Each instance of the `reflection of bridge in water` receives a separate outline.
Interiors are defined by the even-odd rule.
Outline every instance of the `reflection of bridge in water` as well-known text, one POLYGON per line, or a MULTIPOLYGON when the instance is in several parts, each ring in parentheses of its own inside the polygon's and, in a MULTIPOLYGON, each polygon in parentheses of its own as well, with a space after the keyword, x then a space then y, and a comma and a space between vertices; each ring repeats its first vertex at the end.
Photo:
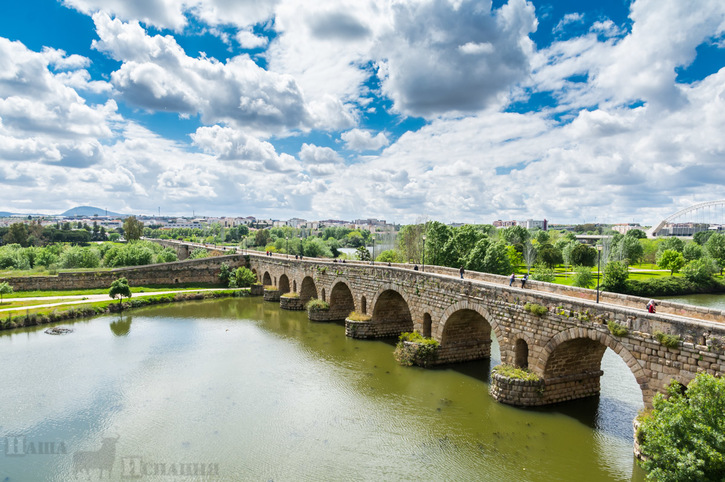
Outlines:
POLYGON ((648 237, 661 236, 692 236, 697 232, 711 230, 721 231, 725 229, 725 200, 715 200, 696 204, 681 210, 667 217, 647 232, 648 237))

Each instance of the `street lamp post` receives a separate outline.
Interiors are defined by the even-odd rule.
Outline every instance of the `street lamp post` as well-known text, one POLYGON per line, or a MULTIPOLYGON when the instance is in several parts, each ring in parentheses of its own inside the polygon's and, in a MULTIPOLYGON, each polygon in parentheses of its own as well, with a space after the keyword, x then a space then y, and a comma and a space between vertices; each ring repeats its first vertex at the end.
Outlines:
POLYGON ((597 247, 597 265, 598 269, 597 274, 597 288, 596 303, 599 303, 600 280, 600 274, 601 270, 600 266, 600 262, 602 247, 603 246, 599 245, 597 247))
POLYGON ((287 258, 289 258, 289 236, 286 236, 286 248, 287 258))
POLYGON ((300 258, 302 257, 303 253, 303 238, 302 234, 299 235, 300 243, 300 258))
POLYGON ((423 243, 423 247, 422 266, 422 270, 424 273, 425 269, 425 248, 426 236, 424 233, 422 236, 423 243))

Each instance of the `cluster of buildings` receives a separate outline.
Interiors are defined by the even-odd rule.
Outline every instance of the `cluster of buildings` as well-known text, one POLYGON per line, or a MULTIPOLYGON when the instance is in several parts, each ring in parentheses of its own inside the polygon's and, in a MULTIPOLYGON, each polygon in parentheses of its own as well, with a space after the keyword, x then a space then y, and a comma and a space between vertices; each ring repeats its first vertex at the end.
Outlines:
POLYGON ((527 229, 532 229, 537 228, 545 231, 548 230, 548 222, 546 219, 540 220, 529 219, 520 221, 515 220, 507 221, 497 220, 492 223, 493 226, 497 228, 504 228, 514 226, 521 226, 527 229))

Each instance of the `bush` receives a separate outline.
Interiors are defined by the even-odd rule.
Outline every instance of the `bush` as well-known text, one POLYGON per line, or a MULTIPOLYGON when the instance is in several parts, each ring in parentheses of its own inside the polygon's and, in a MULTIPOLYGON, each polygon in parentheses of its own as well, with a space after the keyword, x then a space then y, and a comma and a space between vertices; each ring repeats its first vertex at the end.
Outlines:
POLYGON ((627 280, 625 287, 621 292, 630 295, 650 298, 654 297, 687 294, 720 292, 725 291, 725 287, 722 282, 712 278, 703 282, 696 283, 684 277, 664 277, 642 280, 627 280))
POLYGON ((534 303, 525 303, 524 310, 529 312, 535 315, 540 317, 548 313, 548 307, 544 306, 534 303))
POLYGON ((425 367, 437 360, 440 344, 435 339, 423 337, 419 332, 407 332, 401 334, 394 352, 394 357, 402 366, 411 366, 415 364, 425 367))
POLYGON ((573 279, 573 285, 578 287, 589 288, 594 284, 594 276, 592 272, 591 268, 583 266, 575 266, 575 273, 573 279))
POLYGON ((253 284, 255 284, 257 280, 255 275, 252 271, 245 267, 240 267, 230 275, 229 284, 229 288, 236 287, 249 287, 253 284))
POLYGON ((61 267, 68 269, 77 268, 97 268, 100 264, 100 257, 97 251, 87 247, 72 246, 63 252, 60 258, 61 267))
POLYGON ((690 261, 682 270, 683 276, 690 281, 696 283, 707 283, 713 276, 719 270, 714 260, 707 258, 701 258, 690 261))
POLYGON ((555 273, 553 269, 549 267, 542 263, 543 264, 537 264, 533 269, 531 277, 533 280, 552 283, 555 279, 555 273))
POLYGON ((611 320, 606 323, 611 334, 617 337, 627 336, 629 332, 627 327, 616 322, 611 320))
POLYGON ((330 305, 326 302, 322 300, 314 298, 307 302, 306 308, 308 312, 312 312, 329 311, 330 305))
POLYGON ((654 396, 652 412, 640 417, 641 423, 637 435, 641 450, 646 459, 640 463, 647 472, 647 479, 667 482, 684 481, 720 481, 725 479, 725 466, 723 434, 725 430, 725 419, 722 415, 725 411, 725 380, 702 372, 689 385, 684 393, 680 384, 673 380, 668 389, 668 398, 658 394, 654 396))
POLYGON ((678 348, 681 340, 681 337, 677 335, 673 335, 664 333, 659 331, 655 331, 654 335, 658 342, 662 345, 671 348, 678 348))
POLYGON ((299 293, 291 292, 289 292, 282 295, 280 295, 284 298, 298 298, 300 297, 299 293))
POLYGON ((203 248, 195 248, 189 255, 188 259, 198 259, 205 258, 209 256, 209 252, 205 249, 203 248))
POLYGON ((530 381, 539 381, 540 377, 534 373, 531 372, 527 369, 520 368, 510 365, 505 364, 501 364, 493 368, 492 372, 508 378, 530 381))

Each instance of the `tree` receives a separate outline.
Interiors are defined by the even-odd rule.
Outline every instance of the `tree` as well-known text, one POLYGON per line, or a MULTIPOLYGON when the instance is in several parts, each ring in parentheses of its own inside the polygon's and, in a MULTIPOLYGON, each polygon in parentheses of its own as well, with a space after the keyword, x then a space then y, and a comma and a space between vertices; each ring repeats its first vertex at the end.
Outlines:
POLYGON ((592 272, 591 268, 583 266, 577 266, 575 269, 575 274, 573 278, 573 285, 578 287, 589 288, 594 284, 594 276, 592 272))
POLYGON ((627 264, 619 261, 611 261, 606 265, 604 278, 602 284, 602 288, 608 291, 615 292, 622 292, 626 289, 626 284, 629 274, 627 264))
POLYGON ((4 295, 13 293, 13 289, 11 285, 7 282, 4 282, 0 283, 0 304, 2 301, 2 299, 4 295))
POLYGON ((270 239, 270 231, 266 229, 262 229, 255 232, 255 246, 265 246, 269 243, 270 239))
POLYGON ((725 411, 725 379, 715 377, 706 373, 700 373, 688 386, 684 393, 680 384, 674 381, 668 386, 668 397, 658 394, 654 396, 652 413, 642 417, 642 421, 637 434, 641 450, 647 459, 640 463, 648 473, 647 479, 666 482, 687 481, 722 481, 725 477, 725 419, 722 415, 725 411))
POLYGON ((537 253, 536 249, 531 242, 527 240, 523 246, 523 258, 527 267, 527 273, 531 273, 531 269, 535 262, 537 257, 537 253))
POLYGON ((696 283, 706 283, 711 280, 713 276, 718 270, 716 263, 710 258, 702 258, 689 261, 682 269, 683 276, 689 280, 696 283))
POLYGON ((630 236, 624 235, 626 236, 619 236, 613 244, 610 256, 610 260, 622 261, 627 260, 630 264, 634 264, 640 261, 644 254, 644 248, 637 237, 630 236))
POLYGON ((682 253, 676 251, 672 249, 667 249, 661 253, 660 257, 657 264, 660 268, 670 270, 672 276, 674 272, 678 272, 685 264, 685 259, 682 253))
POLYGON ((209 256, 209 252, 204 248, 196 248, 191 251, 191 252, 188 257, 188 259, 198 259, 205 258, 209 256))
POLYGON ((245 267, 239 267, 229 275, 229 287, 249 287, 257 281, 256 276, 251 270, 245 267))
POLYGON ((534 268, 532 274, 532 278, 537 281, 550 282, 550 283, 555 281, 555 274, 554 270, 543 263, 537 263, 534 268))
POLYGON ((702 246, 704 246, 714 231, 707 230, 705 231, 699 231, 693 234, 693 241, 698 244, 702 246))
POLYGON ((581 244, 572 249, 571 254, 571 258, 570 262, 574 265, 587 266, 591 267, 595 265, 597 260, 597 250, 593 247, 581 244))
POLYGON ((552 268, 559 264, 563 264, 563 257, 561 251, 557 249, 551 244, 545 244, 539 248, 538 253, 538 260, 546 265, 547 267, 552 268))
POLYGON ((127 241, 133 241, 138 240, 142 236, 143 230, 143 222, 139 221, 135 216, 128 216, 125 220, 123 224, 124 236, 127 241))
POLYGON ((468 269, 473 271, 488 272, 486 268, 486 256, 491 244, 490 240, 486 237, 479 240, 466 258, 462 265, 468 269))
POLYGON ((122 300, 124 297, 129 298, 132 296, 131 290, 127 280, 124 276, 112 282, 109 292, 109 297, 113 299, 119 296, 119 305, 121 305, 122 300))
POLYGON ((10 225, 8 233, 5 235, 4 240, 6 244, 18 244, 23 247, 27 247, 29 243, 28 242, 28 231, 27 226, 23 223, 14 223, 10 225))
POLYGON ((637 239, 646 239, 647 237, 646 233, 642 230, 638 229, 630 229, 630 230, 626 232, 625 236, 628 236, 633 237, 637 239))
POLYGON ((658 248, 658 253, 662 253, 664 251, 668 249, 674 250, 681 253, 684 248, 684 241, 677 237, 667 237, 659 243, 658 248))
POLYGON ((232 276, 232 271, 227 263, 222 263, 220 267, 219 278, 221 283, 225 285, 229 285, 231 274, 232 276))
POLYGON ((435 221, 427 224, 426 233, 427 237, 425 245, 425 256, 426 264, 446 266, 445 261, 445 247, 452 235, 452 230, 448 225, 435 221))
POLYGON ((716 261, 720 269, 721 276, 725 265, 725 235, 715 232, 709 238, 705 244, 705 252, 716 261))
POLYGON ((356 251, 355 253, 358 260, 363 261, 370 261, 371 259, 371 254, 365 246, 359 246, 356 251))
POLYGON ((530 239, 530 233, 522 226, 510 226, 500 231, 501 235, 506 242, 510 244, 523 244, 530 239))
POLYGON ((396 250, 385 250, 378 254, 376 261, 384 263, 400 263, 404 262, 402 255, 396 250))
POLYGON ((694 242, 690 242, 685 245, 683 251, 683 255, 686 261, 690 261, 695 260, 701 258, 703 254, 703 250, 702 246, 694 242))

